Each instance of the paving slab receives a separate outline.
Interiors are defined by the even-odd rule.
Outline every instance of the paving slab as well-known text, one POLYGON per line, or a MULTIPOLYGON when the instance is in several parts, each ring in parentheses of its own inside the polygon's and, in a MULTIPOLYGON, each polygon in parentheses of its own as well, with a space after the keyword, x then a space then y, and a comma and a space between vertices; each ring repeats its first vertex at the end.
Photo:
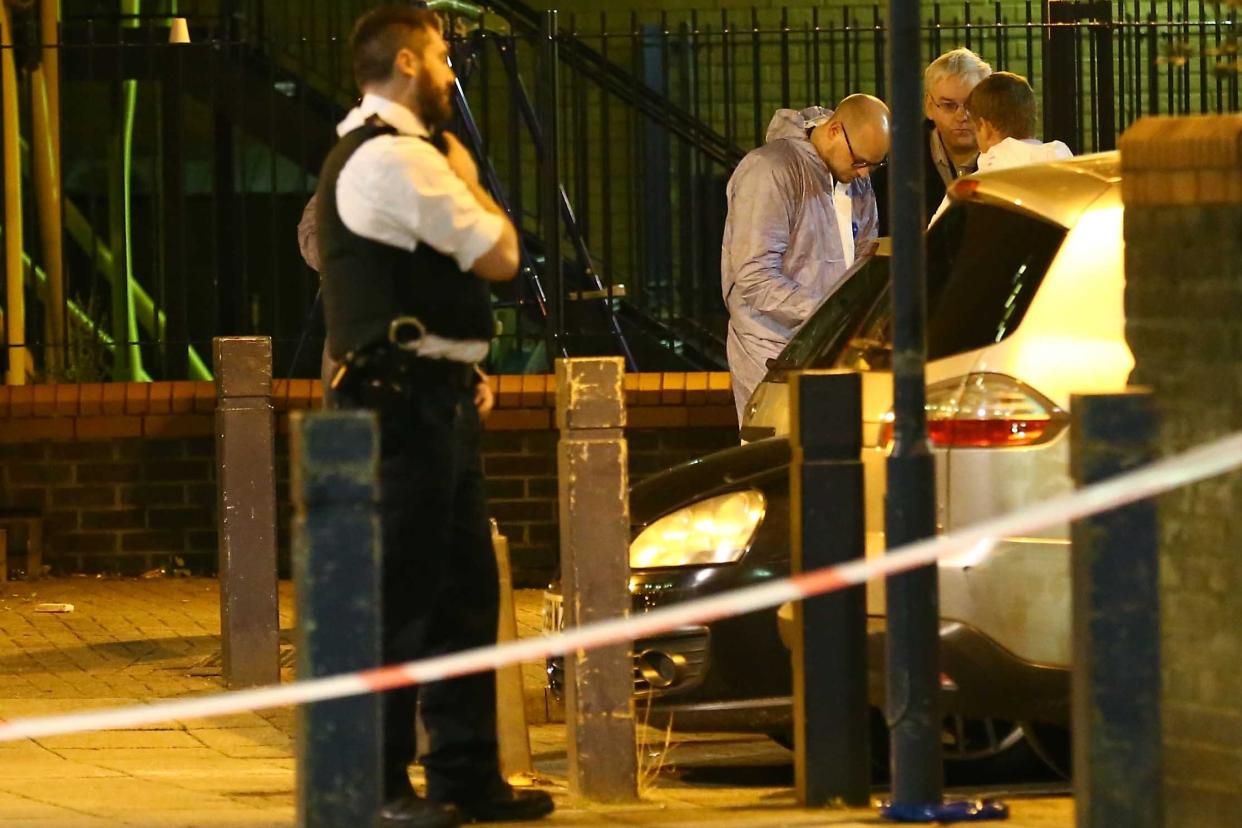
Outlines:
POLYGON ((295 814, 291 807, 257 811, 253 809, 224 811, 216 810, 194 814, 183 811, 147 812, 138 817, 131 817, 131 821, 124 824, 141 828, 289 828, 294 824, 295 814))
MULTIPOLYGON (((74 734, 0 745, 0 828, 294 828, 294 709, 281 708, 203 720, 186 720, 90 734, 74 734)), ((222 690, 220 677, 210 673, 219 656, 219 583, 210 579, 139 580, 78 578, 0 585, 0 719, 59 714, 222 690), (75 613, 45 616, 32 611, 38 601, 74 603, 75 613)), ((764 738, 731 734, 676 734, 667 746, 662 731, 638 728, 646 776, 640 803, 603 806, 571 800, 565 783, 565 732, 556 707, 542 694, 543 664, 522 665, 532 749, 539 785, 553 795, 559 808, 545 826, 760 826, 873 826, 883 824, 872 810, 799 810, 791 792, 790 754, 764 738)), ((1072 802, 1065 795, 1050 798, 1028 791, 1009 798, 1014 828, 1067 828, 1073 824, 1072 802)), ((529 589, 515 595, 520 636, 539 634, 541 592, 529 589)), ((280 584, 281 624, 286 639, 293 624, 291 584, 280 584)), ((416 787, 424 783, 417 765, 410 774, 416 787)))
POLYGON ((11 781, 0 782, 0 786, 8 793, 14 793, 28 799, 95 815, 112 813, 121 810, 125 812, 144 812, 154 810, 195 810, 199 811, 231 806, 231 800, 217 794, 200 792, 193 796, 188 796, 185 790, 151 778, 120 777, 100 779, 96 778, 78 779, 71 784, 51 786, 31 781, 21 786, 11 781))
POLYGON ((0 791, 0 825, 12 820, 25 819, 48 819, 59 816, 65 816, 69 814, 66 809, 58 805, 54 805, 7 791, 0 791))
POLYGON ((58 815, 47 817, 19 817, 11 819, 0 813, 0 825, 4 828, 115 828, 131 824, 112 818, 106 818, 77 814, 63 809, 58 815))
POLYGON ((193 748, 202 747, 203 743, 186 731, 178 730, 110 730, 45 737, 36 740, 40 746, 55 751, 70 749, 160 749, 193 748))

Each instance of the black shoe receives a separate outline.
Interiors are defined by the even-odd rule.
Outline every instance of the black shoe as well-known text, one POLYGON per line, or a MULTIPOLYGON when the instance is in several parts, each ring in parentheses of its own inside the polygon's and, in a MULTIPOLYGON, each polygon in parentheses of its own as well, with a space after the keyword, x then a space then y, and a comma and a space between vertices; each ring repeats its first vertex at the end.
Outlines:
POLYGON ((487 789, 486 793, 452 800, 464 822, 495 822, 536 820, 548 815, 555 809, 552 797, 544 791, 534 790, 517 790, 506 784, 487 789))
POLYGON ((413 795, 409 795, 387 801, 377 815, 375 822, 376 828, 455 828, 462 822, 459 813, 453 805, 428 801, 413 795))

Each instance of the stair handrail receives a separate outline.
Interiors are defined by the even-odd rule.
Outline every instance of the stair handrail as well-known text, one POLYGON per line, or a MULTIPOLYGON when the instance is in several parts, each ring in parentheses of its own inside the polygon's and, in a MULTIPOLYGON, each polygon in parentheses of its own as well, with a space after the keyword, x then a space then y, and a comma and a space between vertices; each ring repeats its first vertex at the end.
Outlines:
MULTIPOLYGON (((693 145, 713 160, 730 168, 740 161, 746 152, 709 125, 615 63, 574 35, 560 33, 559 53, 562 61, 594 82, 602 89, 616 96, 674 134, 693 145)), ((486 6, 509 21, 510 25, 519 24, 526 36, 542 37, 541 13, 519 0, 486 0, 486 6)))

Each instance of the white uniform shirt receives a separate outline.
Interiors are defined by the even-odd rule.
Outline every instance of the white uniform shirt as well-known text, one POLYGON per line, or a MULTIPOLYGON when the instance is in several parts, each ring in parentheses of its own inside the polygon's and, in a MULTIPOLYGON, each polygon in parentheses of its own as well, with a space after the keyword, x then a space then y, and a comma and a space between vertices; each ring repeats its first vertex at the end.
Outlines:
POLYGON ((342 136, 363 125, 374 114, 398 131, 396 135, 382 135, 366 142, 353 153, 340 172, 336 186, 337 208, 344 226, 359 236, 413 252, 422 243, 454 259, 462 271, 470 271, 477 259, 493 247, 503 232, 503 219, 485 209, 450 168, 444 156, 424 138, 430 134, 416 115, 404 106, 374 94, 367 94, 336 128, 342 136))
POLYGON ((833 195, 834 206, 837 217, 837 225, 841 239, 842 249, 847 267, 852 266, 856 256, 853 219, 854 206, 850 185, 839 182, 834 182, 833 195))

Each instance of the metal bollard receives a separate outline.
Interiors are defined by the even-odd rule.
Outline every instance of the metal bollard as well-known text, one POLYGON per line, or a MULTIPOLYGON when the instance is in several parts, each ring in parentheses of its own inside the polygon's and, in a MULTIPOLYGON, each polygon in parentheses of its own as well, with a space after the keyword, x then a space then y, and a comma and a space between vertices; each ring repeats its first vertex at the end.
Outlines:
MULTIPOLYGON (((514 664, 496 670, 497 700, 497 734, 502 774, 507 778, 534 774, 525 708, 521 665, 514 664)), ((500 599, 497 643, 514 641, 518 639, 513 593, 511 564, 507 537, 500 533, 496 521, 491 519, 492 540, 499 575, 500 599)))
MULTIPOLYGON (((292 487, 295 506, 293 557, 298 617, 297 670, 299 678, 317 677, 377 667, 382 661, 380 605, 381 537, 378 510, 378 469, 379 437, 374 414, 356 410, 293 415, 291 434, 292 487)), ((381 698, 373 693, 300 706, 298 710, 297 769, 298 825, 302 828, 334 828, 370 825, 381 803, 381 698)))
MULTIPOLYGON (((1076 824, 1082 828, 1156 828, 1163 825, 1158 527, 1157 505, 1147 500, 1075 522, 1072 529, 1073 749, 1076 824)), ((1097 482, 1153 461, 1156 455, 1157 417, 1153 397, 1143 389, 1125 393, 1074 396, 1071 405, 1072 473, 1078 486, 1097 482)))
POLYGON ((272 369, 271 339, 266 337, 220 337, 213 339, 213 361, 216 377, 217 399, 215 421, 218 486, 218 532, 223 678, 230 689, 279 682, 279 627, 277 581, 277 544, 275 491, 274 414, 271 399, 272 369))
MULTIPOLYGON (((838 799, 849 805, 866 806, 870 799, 870 713, 868 698, 866 588, 860 586, 795 603, 792 649, 794 701, 795 785, 799 805, 817 808, 838 799)), ((813 371, 792 375, 790 389, 792 465, 790 470, 791 540, 794 572, 804 572, 863 557, 865 550, 861 417, 861 377, 856 373, 813 371)))
MULTIPOLYGON (((561 436, 558 446, 558 465, 561 571, 567 627, 627 615, 630 601, 627 588, 629 539, 627 449, 625 437, 624 364, 621 358, 557 359, 557 422, 561 436)), ((566 713, 570 791, 575 795, 598 801, 628 801, 637 797, 637 767, 632 693, 634 676, 629 644, 619 644, 565 656, 566 713)))

